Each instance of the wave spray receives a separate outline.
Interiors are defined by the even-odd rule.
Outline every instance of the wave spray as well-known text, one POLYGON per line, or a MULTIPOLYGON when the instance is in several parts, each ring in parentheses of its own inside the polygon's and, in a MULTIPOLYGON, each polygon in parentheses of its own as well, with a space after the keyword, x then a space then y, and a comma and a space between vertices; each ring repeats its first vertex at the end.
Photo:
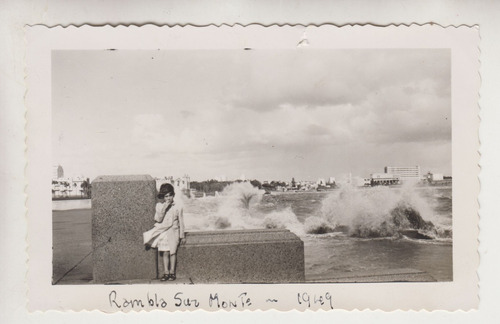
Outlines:
POLYGON ((360 189, 354 188, 345 188, 327 193, 289 193, 264 195, 265 191, 257 189, 247 182, 230 184, 218 196, 201 199, 192 199, 187 201, 185 222, 188 229, 206 230, 279 228, 288 229, 301 237, 309 234, 316 235, 340 232, 348 236, 369 238, 378 237, 400 237, 404 235, 411 238, 428 238, 451 237, 451 226, 442 225, 428 199, 422 197, 415 188, 397 188, 380 187, 360 189), (318 206, 305 212, 295 205, 318 206))

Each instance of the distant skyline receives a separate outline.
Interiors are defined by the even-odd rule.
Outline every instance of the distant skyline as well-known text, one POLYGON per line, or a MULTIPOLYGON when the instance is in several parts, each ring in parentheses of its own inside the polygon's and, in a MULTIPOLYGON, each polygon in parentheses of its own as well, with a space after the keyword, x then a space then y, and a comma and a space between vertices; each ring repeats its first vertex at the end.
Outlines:
POLYGON ((299 49, 287 50, 138 51, 134 50, 103 51, 53 51, 52 59, 52 164, 61 164, 67 176, 83 175, 92 179, 99 175, 112 174, 150 174, 156 177, 189 175, 192 180, 204 180, 225 176, 228 180, 239 178, 243 173, 247 179, 276 180, 314 180, 332 177, 340 178, 350 173, 354 176, 366 177, 371 173, 383 172, 384 166, 409 166, 420 165, 422 173, 429 171, 451 175, 451 100, 450 51, 446 49, 328 50, 299 49))

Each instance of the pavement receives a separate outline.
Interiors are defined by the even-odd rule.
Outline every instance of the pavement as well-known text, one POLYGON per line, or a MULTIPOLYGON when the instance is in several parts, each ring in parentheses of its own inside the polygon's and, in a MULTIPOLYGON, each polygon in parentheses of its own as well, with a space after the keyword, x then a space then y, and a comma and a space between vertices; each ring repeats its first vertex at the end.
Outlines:
POLYGON ((111 282, 106 283, 106 285, 120 285, 139 284, 155 284, 168 285, 177 284, 175 285, 182 284, 195 284, 188 278, 181 278, 177 277, 175 281, 160 281, 160 279, 140 279, 126 280, 122 280, 111 282))
POLYGON ((436 280, 426 272, 414 269, 389 269, 387 270, 379 270, 367 272, 363 272, 341 273, 333 277, 325 279, 326 278, 307 278, 306 283, 367 283, 390 282, 435 282, 436 280))
POLYGON ((74 210, 57 211, 53 211, 53 284, 85 284, 92 282, 92 254, 91 221, 91 209, 72 209, 74 210))

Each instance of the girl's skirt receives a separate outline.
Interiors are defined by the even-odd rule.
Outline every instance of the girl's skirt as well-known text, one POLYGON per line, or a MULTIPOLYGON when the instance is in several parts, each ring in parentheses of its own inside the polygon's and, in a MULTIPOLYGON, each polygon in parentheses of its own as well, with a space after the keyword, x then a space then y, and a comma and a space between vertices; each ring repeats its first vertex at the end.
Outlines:
POLYGON ((167 232, 163 232, 158 238, 158 244, 157 242, 158 251, 165 252, 170 251, 170 245, 169 247, 167 232))

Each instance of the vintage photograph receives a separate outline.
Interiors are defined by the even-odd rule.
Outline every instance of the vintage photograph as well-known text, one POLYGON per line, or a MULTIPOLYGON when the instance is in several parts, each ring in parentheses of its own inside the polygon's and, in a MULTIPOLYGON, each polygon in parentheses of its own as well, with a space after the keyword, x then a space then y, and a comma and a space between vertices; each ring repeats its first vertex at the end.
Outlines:
POLYGON ((472 27, 446 28, 435 26, 387 27, 286 26, 162 27, 150 26, 135 27, 30 28, 27 34, 27 153, 28 266, 29 310, 97 310, 110 313, 134 311, 305 310, 466 310, 478 306, 478 127, 478 31, 472 27))
POLYGON ((272 284, 453 282, 453 272, 452 139, 451 49, 447 48, 318 48, 302 46, 290 49, 244 48, 232 49, 134 49, 51 50, 52 285, 135 284, 272 284))
POLYGON ((487 323, 497 319, 500 263, 498 210, 500 114, 498 59, 500 55, 498 4, 465 0, 371 3, 367 1, 140 1, 6 1, 0 12, 0 80, 0 160, 2 261, 0 323, 203 323, 261 324, 266 323, 487 323))

